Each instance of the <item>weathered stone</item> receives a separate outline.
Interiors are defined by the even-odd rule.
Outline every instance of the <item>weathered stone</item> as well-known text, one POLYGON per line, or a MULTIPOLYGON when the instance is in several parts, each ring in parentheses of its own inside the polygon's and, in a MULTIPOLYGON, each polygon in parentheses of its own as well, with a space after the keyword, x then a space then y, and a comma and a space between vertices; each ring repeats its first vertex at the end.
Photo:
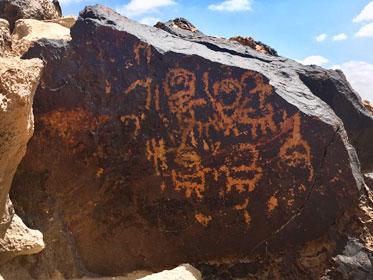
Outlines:
POLYGON ((317 66, 313 66, 299 70, 300 77, 307 87, 317 96, 329 105, 340 118, 343 122, 351 142, 354 146, 358 154, 362 169, 366 172, 373 171, 373 116, 369 110, 364 105, 361 98, 351 87, 343 73, 339 70, 326 70, 317 66))
POLYGON ((5 56, 11 49, 11 38, 9 28, 9 24, 7 20, 3 19, 0 18, 0 56, 5 56))
POLYGON ((40 41, 24 57, 43 57, 46 61, 46 70, 35 100, 36 131, 13 185, 13 197, 37 228, 53 226, 51 218, 58 216, 74 242, 79 258, 88 270, 108 275, 145 269, 163 270, 185 262, 191 263, 230 260, 268 254, 309 242, 325 234, 343 212, 357 206, 363 182, 355 152, 348 139, 342 123, 328 105, 313 94, 299 78, 299 69, 311 69, 283 58, 259 53, 249 47, 216 38, 178 38, 163 31, 135 23, 102 6, 87 7, 71 30, 72 40, 68 43, 40 41))
POLYGON ((197 269, 192 266, 188 264, 184 264, 172 270, 166 271, 151 275, 150 275, 140 279, 143 280, 202 280, 201 275, 201 274, 197 269))
POLYGON ((358 240, 353 239, 348 241, 343 254, 339 255, 334 259, 336 263, 336 274, 334 275, 335 279, 349 279, 360 280, 373 279, 373 252, 366 249, 358 240))
POLYGON ((33 132, 33 122, 32 105, 34 93, 38 84, 43 66, 42 62, 38 59, 26 60, 22 60, 14 58, 0 58, 0 126, 1 130, 0 139, 0 191, 0 216, 2 216, 13 177, 17 167, 26 151, 26 145, 33 132))
POLYGON ((37 20, 31 19, 22 19, 17 21, 14 30, 12 34, 12 50, 14 54, 21 55, 27 51, 37 40, 43 39, 67 41, 71 40, 70 33, 70 29, 58 23, 52 22, 45 22, 37 20))
POLYGON ((0 261, 6 261, 14 257, 22 255, 27 255, 36 254, 43 250, 45 245, 44 244, 43 237, 42 233, 36 230, 32 230, 27 227, 17 215, 14 215, 11 222, 4 235, 0 237, 0 261))
POLYGON ((279 56, 278 55, 277 51, 267 45, 266 45, 261 42, 256 41, 252 38, 250 37, 246 37, 236 36, 238 37, 233 37, 228 40, 233 41, 235 41, 243 45, 248 46, 257 51, 261 53, 277 56, 279 56))
POLYGON ((8 195, 13 177, 20 162, 26 151, 26 145, 33 132, 33 121, 32 106, 33 98, 43 67, 42 62, 38 59, 26 60, 22 60, 14 58, 0 58, 0 215, 1 219, 0 228, 0 263, 12 257, 19 255, 31 254, 42 250, 42 238, 41 233, 34 231, 28 229, 17 216, 14 215, 14 211, 9 199, 8 195))
POLYGON ((370 101, 366 100, 365 101, 364 99, 363 104, 373 116, 373 105, 370 101))
POLYGON ((44 20, 53 19, 61 17, 61 12, 58 8, 58 1, 42 0, 0 0, 0 17, 8 20, 10 24, 10 29, 13 30, 15 26, 15 22, 19 19, 31 19, 44 20))
MULTIPOLYGON (((176 19, 168 21, 164 23, 159 22, 154 26, 161 29, 176 36, 186 38, 209 38, 215 41, 217 38, 207 36, 200 31, 191 23, 187 20, 183 18, 176 18, 176 19)), ((256 41, 250 37, 246 37, 236 36, 238 37, 233 37, 228 40, 223 38, 219 38, 220 41, 230 45, 234 42, 237 42, 242 45, 249 47, 254 50, 261 53, 276 56, 278 56, 277 52, 272 48, 266 45, 261 42, 256 41)))
POLYGON ((194 35, 199 36, 205 36, 202 32, 197 29, 194 25, 184 18, 177 18, 164 23, 160 22, 156 23, 154 26, 167 32, 177 36, 181 33, 185 34, 185 36, 191 35, 194 36, 194 35))
POLYGON ((57 19, 49 20, 45 20, 45 22, 50 22, 57 23, 65 27, 70 29, 75 23, 77 19, 77 17, 75 16, 65 16, 67 17, 62 17, 57 19))

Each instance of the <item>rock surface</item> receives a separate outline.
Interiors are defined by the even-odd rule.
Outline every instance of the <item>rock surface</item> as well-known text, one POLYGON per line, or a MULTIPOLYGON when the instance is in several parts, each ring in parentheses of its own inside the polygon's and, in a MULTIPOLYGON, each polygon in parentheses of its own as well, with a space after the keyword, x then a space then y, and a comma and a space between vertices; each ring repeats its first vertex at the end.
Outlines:
POLYGON ((336 256, 335 260, 337 267, 335 279, 349 279, 360 280, 373 279, 373 251, 367 250, 364 245, 357 240, 349 240, 343 253, 343 254, 336 256))
POLYGON ((63 17, 55 19, 50 20, 46 20, 43 22, 51 22, 59 24, 65 27, 70 29, 75 23, 77 19, 77 17, 75 16, 65 16, 67 17, 63 17))
POLYGON ((40 78, 43 67, 42 61, 38 59, 26 60, 21 60, 17 58, 0 58, 0 215, 1 219, 0 230, 0 262, 3 262, 17 255, 23 255, 32 254, 40 251, 43 247, 42 233, 28 229, 15 214, 8 196, 12 181, 18 165, 25 153, 27 143, 33 132, 33 120, 32 107, 33 97, 40 78))
POLYGON ((61 12, 58 8, 58 1, 42 0, 0 0, 0 18, 4 18, 10 23, 10 27, 11 31, 14 29, 16 21, 19 19, 29 19, 46 20, 58 18, 62 16, 61 12))
POLYGON ((238 37, 233 37, 228 40, 233 41, 235 41, 245 46, 248 46, 257 51, 261 53, 266 54, 277 56, 279 56, 278 55, 277 51, 270 47, 260 42, 254 40, 254 39, 250 37, 246 37, 236 36, 238 37))
POLYGON ((305 68, 299 72, 300 78, 311 91, 330 106, 343 122, 349 136, 350 141, 354 146, 358 154, 362 169, 365 173, 373 171, 373 116, 371 112, 364 104, 360 96, 354 91, 341 71, 337 70, 326 70, 320 67, 315 66, 311 66, 310 69, 305 68))
POLYGON ((366 100, 364 100, 363 103, 364 105, 373 116, 373 105, 370 101, 366 100))
POLYGON ((161 272, 156 274, 150 275, 140 279, 141 280, 202 280, 200 272, 192 266, 187 264, 178 267, 172 270, 166 271, 161 272))
MULTIPOLYGON (((286 67, 292 67, 297 73, 302 81, 314 95, 318 97, 328 104, 342 121, 352 143, 358 153, 362 169, 366 172, 373 171, 373 137, 373 116, 368 106, 364 105, 360 97, 351 87, 343 73, 338 70, 326 70, 320 67, 296 65, 288 60, 289 65, 286 67)), ((278 58, 269 56, 268 54, 277 56, 277 52, 261 42, 257 42, 251 38, 234 37, 229 41, 223 38, 217 38, 204 35, 193 26, 193 33, 187 28, 179 28, 172 20, 164 24, 158 23, 156 26, 172 34, 184 39, 204 45, 213 50, 226 52, 238 56, 250 58, 251 57, 274 64, 280 63, 279 68, 284 58, 278 58), (238 41, 242 46, 230 43, 230 41, 238 41), (264 55, 258 55, 255 51, 258 51, 264 55)))
MULTIPOLYGON (((12 34, 12 49, 13 53, 17 55, 21 55, 27 51, 35 42, 41 39, 46 39, 59 41, 68 41, 71 39, 70 34, 70 29, 62 25, 65 21, 62 19, 60 19, 55 22, 51 21, 47 22, 31 19, 21 19, 16 22, 14 30, 12 34)), ((66 25, 71 24, 71 19, 68 19, 66 25)))
MULTIPOLYGON (((45 74, 37 91, 35 102, 36 131, 13 185, 13 196, 28 223, 46 231, 47 240, 67 240, 50 244, 52 250, 74 252, 71 261, 77 268, 81 265, 92 272, 109 275, 145 269, 162 270, 183 263, 234 262, 241 259, 262 258, 269 254, 298 247, 328 234, 340 215, 358 206, 364 185, 355 151, 350 145, 342 122, 328 105, 313 94, 298 76, 314 69, 283 58, 260 53, 249 47, 223 39, 185 33, 173 35, 160 30, 135 23, 102 6, 85 8, 72 30, 71 42, 40 41, 24 57, 42 57, 47 61, 45 74)), ((327 247, 326 260, 333 251, 326 241, 320 245, 310 245, 308 250, 327 247)), ((45 259, 46 251, 36 258, 45 259)))
MULTIPOLYGON (((205 38, 209 37, 202 33, 200 30, 187 20, 183 18, 178 18, 165 22, 166 23, 159 22, 154 26, 167 32, 180 37, 191 38, 205 38)), ((277 51, 267 45, 266 45, 261 42, 256 41, 250 37, 245 37, 237 36, 231 38, 227 40, 223 38, 219 38, 221 41, 226 43, 237 42, 242 45, 249 47, 254 50, 263 54, 273 55, 274 56, 278 56, 277 51)), ((218 38, 210 37, 211 39, 215 40, 218 38)))
POLYGON ((14 215, 10 224, 6 231, 5 235, 0 238, 0 259, 4 261, 20 255, 27 255, 36 254, 42 251, 45 247, 43 239, 43 235, 38 231, 29 229, 22 221, 17 215, 14 215))
POLYGON ((0 56, 5 56, 11 49, 11 37, 10 35, 9 24, 7 20, 3 19, 0 18, 0 56))

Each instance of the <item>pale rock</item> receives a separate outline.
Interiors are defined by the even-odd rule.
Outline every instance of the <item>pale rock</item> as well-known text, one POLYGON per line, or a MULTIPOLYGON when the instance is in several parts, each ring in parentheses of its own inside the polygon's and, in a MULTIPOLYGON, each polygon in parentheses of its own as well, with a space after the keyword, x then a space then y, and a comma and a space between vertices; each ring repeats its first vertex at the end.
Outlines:
POLYGON ((184 264, 172 270, 166 270, 162 272, 150 275, 143 278, 140 279, 142 280, 202 280, 202 278, 201 274, 197 269, 192 266, 188 264, 184 264))
POLYGON ((41 233, 30 230, 24 225, 18 216, 14 215, 14 211, 8 196, 12 181, 17 168, 26 151, 27 143, 31 137, 34 129, 32 108, 33 98, 36 89, 43 69, 42 61, 38 59, 24 60, 17 58, 0 58, 0 215, 1 219, 0 226, 0 263, 16 255, 30 254, 40 251, 43 246, 41 233))
POLYGON ((67 41, 71 40, 70 33, 70 29, 60 24, 62 23, 49 22, 45 22, 37 20, 31 19, 21 19, 16 22, 15 28, 12 34, 12 49, 15 54, 21 55, 27 51, 33 44, 35 42, 41 39, 58 40, 62 40, 67 41))
POLYGON ((47 22, 51 22, 59 24, 65 27, 70 29, 75 23, 77 19, 77 17, 75 16, 65 16, 67 17, 62 17, 57 19, 47 20, 44 21, 47 22))
POLYGON ((45 247, 42 233, 37 230, 30 229, 22 222, 21 218, 14 214, 12 221, 5 234, 5 235, 0 238, 0 260, 3 262, 16 256, 23 255, 27 255, 36 254, 42 251, 45 247))
POLYGON ((15 23, 18 19, 32 19, 45 20, 59 18, 62 14, 60 6, 58 1, 44 0, 0 0, 0 17, 8 20, 10 24, 10 29, 13 30, 15 23))
POLYGON ((0 18, 0 56, 4 56, 10 51, 11 47, 11 38, 9 28, 9 24, 7 20, 0 18))

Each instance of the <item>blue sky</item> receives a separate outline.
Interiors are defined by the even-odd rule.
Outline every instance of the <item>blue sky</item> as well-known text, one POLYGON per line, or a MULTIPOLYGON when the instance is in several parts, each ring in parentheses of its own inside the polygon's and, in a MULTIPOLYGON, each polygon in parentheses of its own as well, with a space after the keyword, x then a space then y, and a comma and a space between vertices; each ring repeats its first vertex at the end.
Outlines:
POLYGON ((110 7, 129 17, 147 24, 153 24, 159 20, 164 21, 177 17, 185 17, 205 33, 225 37, 231 37, 236 35, 249 36, 268 44, 277 50, 279 54, 308 64, 317 64, 327 68, 339 68, 343 70, 353 86, 363 98, 373 100, 373 1, 369 0, 228 0, 208 0, 204 1, 192 0, 113 0, 109 1, 101 0, 60 0, 65 15, 77 15, 86 5, 99 3, 110 7))

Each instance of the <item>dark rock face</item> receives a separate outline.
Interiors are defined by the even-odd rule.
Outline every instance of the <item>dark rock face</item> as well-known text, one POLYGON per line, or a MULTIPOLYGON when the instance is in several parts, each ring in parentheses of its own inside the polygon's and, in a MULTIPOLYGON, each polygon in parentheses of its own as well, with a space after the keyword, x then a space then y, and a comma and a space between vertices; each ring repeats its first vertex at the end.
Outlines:
POLYGON ((177 18, 164 23, 159 22, 154 26, 176 36, 183 38, 196 40, 198 42, 202 42, 215 44, 218 42, 223 45, 227 46, 231 49, 235 42, 239 43, 240 45, 248 47, 260 53, 269 55, 278 56, 277 52, 272 48, 266 45, 261 42, 255 41, 253 38, 249 37, 248 38, 239 36, 230 38, 229 40, 223 38, 219 38, 207 36, 200 31, 191 23, 187 20, 183 18, 177 18))
MULTIPOLYGON (((289 64, 285 67, 292 67, 298 74, 303 83, 307 86, 312 93, 328 104, 342 121, 347 132, 350 140, 358 153, 361 166, 364 171, 373 171, 373 141, 373 116, 370 110, 370 106, 364 105, 360 97, 352 88, 341 71, 328 70, 315 66, 304 66, 287 61, 289 64)), ((286 59, 277 56, 277 52, 268 46, 251 38, 234 37, 229 40, 207 36, 194 28, 193 24, 193 32, 185 28, 181 28, 177 25, 180 20, 176 20, 163 23, 159 23, 155 26, 186 40, 198 43, 206 46, 210 49, 216 51, 222 51, 230 54, 247 58, 253 58, 281 66, 286 59), (235 40, 239 45, 233 43, 235 40)))
POLYGON ((49 233, 56 219, 68 236, 68 245, 77 249, 76 262, 80 262, 90 271, 109 275, 141 269, 161 270, 186 262, 193 263, 237 259, 270 253, 300 245, 324 235, 342 212, 357 206, 363 181, 354 149, 349 145, 343 124, 326 103, 315 97, 299 78, 300 65, 282 58, 259 53, 246 46, 210 37, 182 39, 158 29, 137 24, 102 6, 85 8, 72 31, 72 41, 67 45, 45 41, 31 49, 26 57, 43 57, 46 61, 46 71, 34 101, 35 133, 13 185, 13 198, 29 217, 28 222, 49 233))
POLYGON ((373 116, 369 110, 369 106, 364 106, 363 102, 357 93, 351 88, 344 75, 341 71, 327 70, 315 66, 310 69, 306 69, 299 72, 300 77, 307 87, 317 96, 329 105, 342 120, 347 131, 350 140, 354 146, 358 154, 361 164, 362 170, 367 172, 373 170, 373 116))
POLYGON ((30 19, 47 20, 59 18, 62 15, 60 7, 58 10, 59 5, 58 1, 54 0, 53 3, 49 0, 0 0, 0 18, 3 18, 9 21, 11 31, 14 29, 15 23, 18 19, 30 19))
POLYGON ((188 34, 200 36, 205 36, 204 34, 197 29, 194 25, 184 18, 176 18, 165 23, 159 22, 154 26, 177 36, 182 32, 184 32, 186 36, 188 34))

